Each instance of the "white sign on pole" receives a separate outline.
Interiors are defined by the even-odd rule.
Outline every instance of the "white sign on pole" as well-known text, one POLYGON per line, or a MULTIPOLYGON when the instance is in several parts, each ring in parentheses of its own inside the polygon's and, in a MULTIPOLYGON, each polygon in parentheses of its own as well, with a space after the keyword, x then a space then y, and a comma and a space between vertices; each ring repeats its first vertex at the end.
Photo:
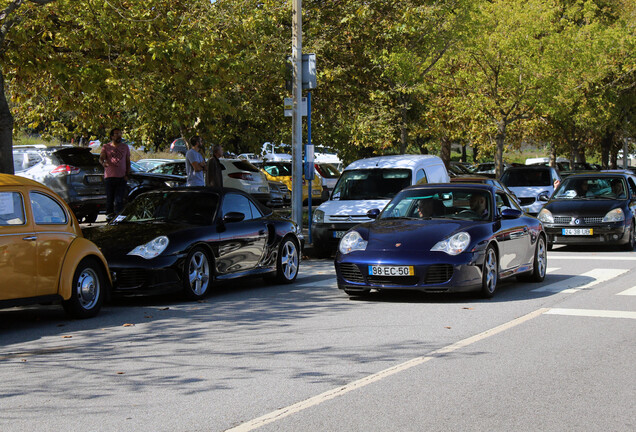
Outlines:
MULTIPOLYGON (((284 98, 284 117, 291 117, 293 108, 293 98, 284 98)), ((299 107, 299 115, 306 117, 307 115, 307 98, 303 97, 301 103, 299 107)))

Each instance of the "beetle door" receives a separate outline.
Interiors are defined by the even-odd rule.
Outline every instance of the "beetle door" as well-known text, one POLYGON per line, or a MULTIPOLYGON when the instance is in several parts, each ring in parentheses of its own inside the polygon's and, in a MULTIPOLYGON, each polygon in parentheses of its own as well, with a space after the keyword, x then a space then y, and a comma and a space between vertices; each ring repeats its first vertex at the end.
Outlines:
POLYGON ((37 261, 38 275, 36 285, 37 295, 57 294, 61 267, 70 244, 76 236, 70 226, 71 218, 64 206, 53 197, 42 192, 31 191, 29 195, 32 211, 34 224, 37 234, 37 261))
POLYGON ((218 274, 226 274, 250 270, 258 266, 265 249, 268 233, 266 225, 256 206, 245 196, 233 193, 227 193, 223 199, 220 217, 222 221, 224 216, 232 212, 242 213, 246 217, 240 222, 220 222, 218 251, 219 255, 216 264, 218 274))
POLYGON ((20 298, 32 297, 36 295, 36 277, 37 273, 36 252, 36 236, 34 232, 32 220, 27 218, 24 196, 17 190, 9 191, 5 189, 0 192, 0 300, 6 300, 20 298))

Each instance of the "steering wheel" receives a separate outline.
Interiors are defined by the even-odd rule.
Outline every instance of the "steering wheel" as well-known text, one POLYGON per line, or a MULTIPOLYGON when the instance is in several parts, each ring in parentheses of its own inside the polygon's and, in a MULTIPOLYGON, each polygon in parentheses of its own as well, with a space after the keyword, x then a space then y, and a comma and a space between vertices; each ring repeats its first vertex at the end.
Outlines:
POLYGON ((470 217, 476 217, 478 216, 476 212, 470 209, 464 209, 458 213, 459 216, 470 217))

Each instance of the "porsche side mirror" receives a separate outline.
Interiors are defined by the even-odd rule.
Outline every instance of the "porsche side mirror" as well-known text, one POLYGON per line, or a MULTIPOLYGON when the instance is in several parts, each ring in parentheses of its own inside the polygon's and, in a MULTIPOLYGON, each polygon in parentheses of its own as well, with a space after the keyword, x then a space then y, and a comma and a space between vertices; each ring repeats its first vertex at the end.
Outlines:
POLYGON ((245 219, 245 215, 243 213, 237 212, 228 212, 223 218, 223 222, 226 223, 233 223, 242 221, 245 219))
POLYGON ((501 210, 501 215, 503 219, 514 219, 518 218, 523 214, 520 210, 509 208, 501 210))
POLYGON ((380 210, 376 208, 368 211, 367 211, 366 215, 371 219, 375 219, 379 216, 380 212, 380 210))
POLYGON ((550 197, 546 194, 542 194, 538 196, 538 200, 544 202, 548 202, 550 199, 550 197))

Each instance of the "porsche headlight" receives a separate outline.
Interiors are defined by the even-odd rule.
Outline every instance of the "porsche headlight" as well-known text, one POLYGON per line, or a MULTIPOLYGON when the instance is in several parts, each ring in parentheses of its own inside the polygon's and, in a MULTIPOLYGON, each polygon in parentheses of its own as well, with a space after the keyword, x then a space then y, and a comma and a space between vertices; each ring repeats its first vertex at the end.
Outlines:
POLYGON ((542 222, 547 223, 554 223, 554 219, 552 213, 548 210, 544 208, 540 211, 538 215, 538 219, 542 222))
POLYGON ((137 247, 131 251, 126 255, 134 255, 139 256, 146 259, 150 259, 158 256, 165 250, 168 245, 169 241, 166 236, 160 236, 145 244, 137 247))
POLYGON ((352 231, 344 235, 339 244, 339 251, 343 254, 347 254, 351 252, 361 250, 365 250, 367 246, 368 242, 362 239, 361 235, 356 231, 352 231))
POLYGON ((316 209, 313 214, 312 219, 313 222, 316 223, 323 223, 324 221, 324 211, 320 210, 321 209, 316 209))
POLYGON ((625 220, 625 216, 624 213, 621 208, 617 208, 610 211, 603 217, 602 222, 620 222, 625 220))
POLYGON ((431 251, 437 251, 444 252, 450 255, 456 255, 464 251, 468 246, 470 242, 470 235, 465 232, 460 232, 446 239, 439 242, 432 247, 431 251))

